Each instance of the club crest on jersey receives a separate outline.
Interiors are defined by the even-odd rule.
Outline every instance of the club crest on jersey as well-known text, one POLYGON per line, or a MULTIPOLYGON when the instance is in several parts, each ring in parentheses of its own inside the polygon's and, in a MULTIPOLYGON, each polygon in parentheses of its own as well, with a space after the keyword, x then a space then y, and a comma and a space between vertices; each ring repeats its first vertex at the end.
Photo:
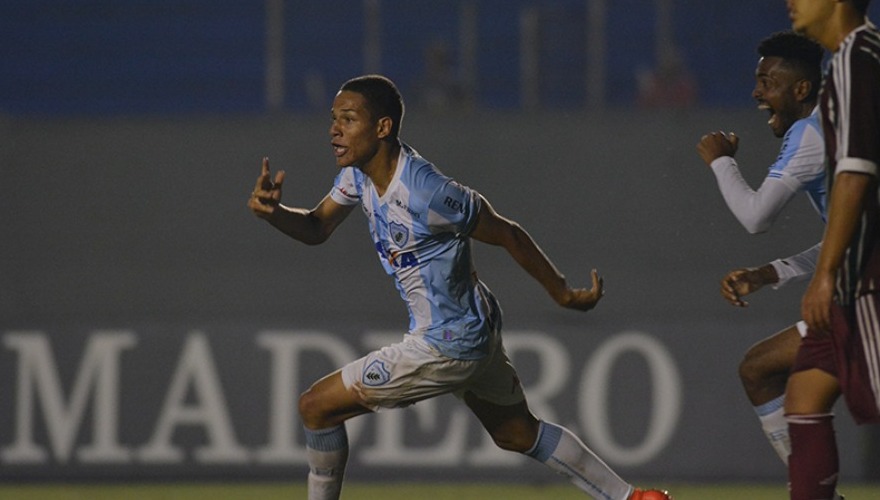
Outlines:
POLYGON ((390 372, 385 367, 383 362, 379 360, 375 360, 368 365, 364 371, 362 378, 363 385, 374 387, 386 384, 390 379, 390 372))
POLYGON ((409 231, 407 227, 402 224, 394 222, 391 222, 389 226, 390 232, 391 237, 395 244, 402 247, 408 241, 409 235, 409 231))

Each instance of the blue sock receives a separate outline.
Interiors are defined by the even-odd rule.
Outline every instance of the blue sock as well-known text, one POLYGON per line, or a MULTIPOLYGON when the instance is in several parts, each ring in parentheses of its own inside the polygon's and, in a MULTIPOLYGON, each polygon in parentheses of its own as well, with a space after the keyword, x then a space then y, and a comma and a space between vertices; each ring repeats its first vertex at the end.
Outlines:
POLYGON ((337 500, 341 493, 343 479, 349 451, 347 433, 344 424, 326 429, 314 430, 305 429, 306 448, 309 465, 308 488, 308 500, 337 500))
POLYGON ((318 430, 311 430, 304 427, 306 441, 306 445, 313 450, 322 451, 334 451, 349 447, 346 429, 344 425, 337 425, 339 426, 318 430))

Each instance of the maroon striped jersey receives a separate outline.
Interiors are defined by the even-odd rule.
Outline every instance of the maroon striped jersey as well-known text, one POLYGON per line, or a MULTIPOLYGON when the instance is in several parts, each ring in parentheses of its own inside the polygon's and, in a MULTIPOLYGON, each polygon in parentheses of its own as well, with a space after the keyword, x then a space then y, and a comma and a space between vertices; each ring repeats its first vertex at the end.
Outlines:
POLYGON ((880 207, 878 203, 877 180, 880 161, 880 31, 869 22, 849 34, 833 55, 825 75, 820 103, 829 174, 829 185, 833 184, 835 174, 842 172, 858 172, 874 177, 873 188, 867 197, 857 229, 838 274, 837 287, 837 301, 842 304, 851 304, 857 295, 880 290, 880 207))

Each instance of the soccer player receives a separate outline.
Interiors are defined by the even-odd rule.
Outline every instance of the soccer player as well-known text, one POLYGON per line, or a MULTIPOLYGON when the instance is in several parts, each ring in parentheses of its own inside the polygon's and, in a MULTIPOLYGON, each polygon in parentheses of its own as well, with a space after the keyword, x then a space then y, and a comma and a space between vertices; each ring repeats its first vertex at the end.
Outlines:
MULTIPOLYGON (((785 205, 799 192, 804 192, 824 222, 826 206, 824 147, 819 124, 817 103, 821 82, 822 47, 805 37, 789 31, 775 33, 762 41, 757 48, 759 59, 755 73, 756 83, 752 94, 760 109, 769 111, 769 127, 775 136, 783 139, 781 149, 759 189, 754 192, 744 179, 734 158, 738 145, 738 137, 732 133, 713 132, 702 137, 697 146, 698 154, 711 167, 726 204, 750 234, 767 231, 785 205)), ((784 411, 785 387, 801 338, 806 332, 806 324, 799 322, 757 343, 748 350, 739 367, 742 384, 769 441, 783 462, 787 463, 790 447, 784 411)), ((819 249, 817 245, 797 255, 756 267, 735 269, 721 280, 721 293, 732 305, 744 307, 748 304, 743 297, 767 285, 778 287, 798 279, 804 279, 812 273, 819 249)))
POLYGON ((793 28, 818 42, 833 53, 820 96, 820 111, 825 143, 830 189, 827 223, 815 271, 802 301, 802 315, 809 328, 798 352, 793 372, 788 382, 785 406, 792 448, 789 464, 790 498, 797 500, 830 498, 837 482, 839 465, 831 410, 842 392, 854 420, 859 424, 880 422, 880 375, 878 371, 880 327, 876 310, 880 307, 880 202, 878 198, 878 165, 880 161, 880 33, 866 18, 869 0, 788 0, 787 4, 793 28))
POLYGON ((359 204, 363 210, 380 263, 393 278, 409 311, 409 330, 401 342, 376 350, 315 382, 299 399, 299 411, 305 430, 309 468, 309 500, 337 499, 340 494, 349 448, 345 424, 348 419, 384 408, 399 408, 446 393, 453 393, 471 409, 499 447, 527 455, 566 476, 580 489, 598 499, 662 500, 672 498, 664 491, 638 489, 624 481, 569 430, 557 424, 539 420, 530 411, 515 370, 505 352, 501 338, 501 310, 495 297, 477 275, 471 252, 471 239, 501 247, 563 307, 584 311, 592 309, 603 296, 603 281, 593 269, 591 289, 572 287, 520 224, 499 215, 481 194, 445 176, 398 137, 405 108, 396 86, 384 76, 367 75, 344 82, 331 108, 330 142, 339 172, 329 193, 313 209, 293 208, 280 204, 284 171, 271 176, 266 158, 248 204, 250 210, 286 235, 307 244, 322 244, 359 204))

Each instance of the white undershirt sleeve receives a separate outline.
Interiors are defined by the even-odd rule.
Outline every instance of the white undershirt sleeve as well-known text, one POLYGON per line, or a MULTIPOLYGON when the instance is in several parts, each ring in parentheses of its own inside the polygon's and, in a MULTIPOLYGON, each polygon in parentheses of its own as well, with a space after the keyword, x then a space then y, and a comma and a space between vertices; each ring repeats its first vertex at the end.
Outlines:
POLYGON ((768 230, 781 210, 799 190, 795 179, 783 177, 779 178, 766 178, 758 190, 752 190, 743 178, 736 162, 733 157, 725 156, 712 161, 711 166, 723 197, 730 210, 747 231, 754 234, 768 230))
POLYGON ((800 281, 805 279, 813 274, 821 247, 821 242, 806 250, 793 256, 782 259, 778 259, 770 263, 774 268, 779 278, 777 283, 772 286, 776 289, 794 281, 800 281))
POLYGON ((835 176, 841 172, 851 172, 862 173, 876 177, 878 174, 878 166, 873 162, 869 160, 857 158, 842 158, 837 163, 835 170, 835 176))

